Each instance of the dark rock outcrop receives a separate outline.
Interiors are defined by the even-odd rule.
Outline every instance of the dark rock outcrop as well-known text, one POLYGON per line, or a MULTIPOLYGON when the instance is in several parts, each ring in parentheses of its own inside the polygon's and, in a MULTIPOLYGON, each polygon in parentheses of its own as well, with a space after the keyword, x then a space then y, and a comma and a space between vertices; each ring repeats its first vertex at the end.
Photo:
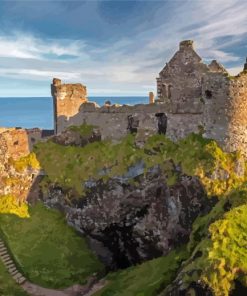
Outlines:
POLYGON ((207 208, 207 199, 202 186, 197 178, 183 175, 177 167, 178 181, 172 186, 168 186, 166 175, 157 167, 146 174, 140 173, 140 166, 134 172, 132 180, 125 177, 113 178, 106 182, 100 181, 87 183, 87 189, 85 197, 66 202, 65 193, 61 188, 52 187, 44 198, 47 205, 61 209, 66 213, 66 217, 70 225, 74 227, 89 238, 91 246, 110 268, 124 268, 131 265, 166 254, 170 250, 188 240, 192 224, 196 217, 207 208))
POLYGON ((87 134, 79 134, 81 133, 76 130, 70 129, 68 129, 55 136, 51 138, 53 142, 57 143, 57 144, 65 146, 78 146, 82 147, 90 143, 101 140, 101 136, 99 131, 97 128, 93 128, 91 132, 87 134))

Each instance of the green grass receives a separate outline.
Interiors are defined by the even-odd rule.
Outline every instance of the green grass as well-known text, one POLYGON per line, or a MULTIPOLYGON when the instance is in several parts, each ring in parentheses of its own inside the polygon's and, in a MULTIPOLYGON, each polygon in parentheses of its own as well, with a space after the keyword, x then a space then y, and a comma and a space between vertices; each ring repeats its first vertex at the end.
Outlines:
POLYGON ((0 295, 3 296, 28 296, 28 294, 18 286, 15 282, 11 277, 7 271, 1 260, 0 261, 0 295))
POLYGON ((243 286, 247 286, 247 251, 246 247, 247 235, 247 186, 246 184, 237 190, 235 190, 223 198, 219 200, 209 213, 199 218, 194 222, 189 244, 187 246, 190 255, 188 260, 184 262, 179 274, 179 279, 183 284, 183 288, 187 288, 193 282, 200 280, 211 289, 214 296, 228 296, 234 288, 234 281, 237 280, 242 283, 243 286))
POLYGON ((77 132, 82 136, 88 137, 88 136, 92 135, 93 131, 93 129, 96 127, 92 125, 83 124, 79 126, 70 126, 68 129, 72 131, 77 132))
POLYGON ((238 176, 235 172, 236 163, 241 159, 240 153, 224 153, 214 140, 204 139, 201 135, 195 134, 190 134, 185 138, 176 143, 174 143, 162 135, 155 135, 150 137, 145 144, 143 148, 138 148, 135 143, 135 137, 132 135, 125 136, 120 143, 115 144, 110 141, 104 141, 91 143, 83 147, 63 146, 50 141, 36 145, 35 150, 36 156, 41 166, 47 174, 46 182, 43 186, 44 190, 51 183, 60 185, 65 189, 72 189, 80 196, 85 195, 84 182, 91 179, 97 180, 102 179, 106 180, 117 175, 123 175, 127 171, 129 167, 135 164, 140 160, 144 162, 146 170, 157 165, 161 167, 167 177, 168 185, 173 185, 177 179, 177 175, 173 164, 180 165, 184 174, 199 177, 209 196, 214 195, 220 196, 231 191, 241 186, 247 179, 247 172, 245 176, 238 176), (219 178, 212 177, 213 172, 218 172, 219 178), (102 170, 107 171, 106 175, 102 176, 102 170), (226 178, 219 177, 226 175, 226 178))
POLYGON ((30 209, 30 218, 22 219, 14 215, 0 215, 0 226, 3 236, 13 255, 17 264, 30 281, 45 287, 58 288, 66 287, 76 283, 84 284, 87 278, 94 273, 103 271, 103 266, 89 249, 85 240, 78 235, 72 228, 67 225, 63 215, 56 211, 45 208, 40 202, 30 209))
POLYGON ((210 225, 209 230, 211 237, 212 244, 208 252, 207 265, 203 271, 203 275, 202 278, 213 291, 215 296, 228 296, 230 291, 234 286, 234 280, 237 279, 243 283, 246 287, 247 281, 247 207, 247 203, 231 210, 225 214, 223 218, 210 225))
POLYGON ((166 256, 151 260, 136 266, 130 267, 130 268, 113 273, 109 274, 106 279, 110 282, 102 289, 94 294, 94 296, 155 296, 168 284, 172 281, 182 261, 187 258, 188 254, 184 247, 180 249, 172 251, 166 256))

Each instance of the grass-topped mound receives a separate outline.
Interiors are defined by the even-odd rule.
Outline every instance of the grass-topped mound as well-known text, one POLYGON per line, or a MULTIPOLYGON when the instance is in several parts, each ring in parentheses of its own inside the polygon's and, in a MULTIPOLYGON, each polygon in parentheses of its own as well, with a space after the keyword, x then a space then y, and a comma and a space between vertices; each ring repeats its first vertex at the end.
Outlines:
POLYGON ((64 216, 57 211, 45 208, 40 202, 30 209, 30 218, 22 219, 14 215, 0 215, 0 227, 5 241, 12 253, 17 264, 22 272, 31 282, 36 283, 44 287, 58 288, 67 287, 75 283, 85 284, 87 278, 94 273, 103 272, 103 267, 94 254, 90 250, 85 240, 76 233, 72 228, 67 225, 64 216))
POLYGON ((110 141, 103 141, 91 143, 83 147, 67 146, 63 146, 50 141, 36 145, 35 152, 41 166, 47 174, 47 182, 58 184, 64 188, 71 188, 76 191, 79 195, 83 195, 85 181, 102 179, 106 180, 114 176, 120 176, 126 173, 129 167, 140 161, 144 162, 146 171, 150 168, 157 165, 163 168, 168 177, 168 181, 172 186, 176 181, 176 174, 172 166, 169 166, 170 159, 174 164, 181 166, 183 172, 188 175, 199 177, 209 195, 215 195, 219 196, 231 191, 233 189, 237 188, 247 180, 246 165, 241 157, 239 153, 224 153, 214 140, 204 139, 201 135, 191 134, 184 139, 174 143, 162 135, 155 135, 150 137, 145 144, 143 148, 139 148, 136 144, 134 135, 129 135, 123 138, 121 142, 115 144, 110 141))

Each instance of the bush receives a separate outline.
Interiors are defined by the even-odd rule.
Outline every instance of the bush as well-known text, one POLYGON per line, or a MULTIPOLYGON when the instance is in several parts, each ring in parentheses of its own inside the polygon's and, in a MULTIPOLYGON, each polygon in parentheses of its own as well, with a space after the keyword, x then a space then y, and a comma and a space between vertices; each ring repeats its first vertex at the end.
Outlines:
POLYGON ((29 217, 28 209, 28 205, 24 202, 19 202, 16 197, 13 196, 9 194, 10 195, 1 195, 0 198, 0 214, 14 214, 22 218, 26 218, 29 217))

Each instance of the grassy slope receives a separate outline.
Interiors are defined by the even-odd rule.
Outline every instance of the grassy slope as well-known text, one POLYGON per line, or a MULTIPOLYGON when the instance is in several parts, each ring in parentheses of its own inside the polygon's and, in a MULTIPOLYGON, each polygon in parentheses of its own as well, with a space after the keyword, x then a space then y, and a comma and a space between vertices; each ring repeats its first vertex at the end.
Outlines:
MULTIPOLYGON (((195 280, 202 279, 215 291, 215 295, 228 295, 229 291, 233 287, 234 279, 238 279, 247 285, 246 278, 243 274, 242 258, 246 258, 246 248, 237 249, 245 239, 241 234, 245 225, 247 210, 245 206, 235 210, 236 207, 246 204, 246 192, 238 190, 239 186, 243 188, 247 180, 247 175, 237 176, 235 168, 241 161, 240 155, 236 153, 228 154, 223 152, 214 141, 204 139, 199 135, 193 134, 174 144, 163 136, 157 135, 150 138, 143 149, 136 148, 133 136, 127 136, 120 144, 113 144, 109 142, 92 143, 82 148, 78 147, 64 147, 51 142, 39 144, 36 149, 37 158, 48 175, 48 182, 57 183, 66 188, 74 188, 79 194, 83 195, 83 182, 91 178, 97 179, 102 178, 101 171, 106 168, 110 169, 104 178, 125 173, 129 166, 141 159, 148 168, 158 164, 163 168, 171 184, 175 182, 177 177, 170 160, 179 165, 186 174, 198 176, 209 195, 217 195, 220 201, 209 214, 203 217, 199 217, 195 222, 191 240, 188 246, 191 256, 187 263, 183 265, 182 274, 182 280, 186 285, 195 280), (235 247, 231 249, 225 248, 225 241, 235 247), (233 265, 227 258, 236 258, 233 265), (234 237, 241 239, 234 245, 234 237), (220 293, 222 285, 226 287, 225 291, 220 293), (227 233, 226 225, 231 229, 231 233, 227 233), (215 171, 219 172, 217 176, 211 174, 215 171), (233 223, 239 219, 239 225, 233 223), (223 216, 229 210, 229 215, 223 216), (230 192, 232 196, 228 197, 230 192)), ((161 274, 167 272, 166 256, 136 267, 110 275, 108 286, 97 295, 115 295, 139 295, 151 296, 162 283, 161 274), (155 272, 150 276, 149 270, 153 268, 155 272), (132 287, 136 286, 136 290, 132 287)), ((35 238, 31 237, 25 247, 31 246, 35 238)), ((176 262, 168 261, 170 265, 176 262)))
POLYGON ((0 295, 3 296, 28 296, 28 294, 19 287, 10 276, 6 269, 0 260, 0 295))
POLYGON ((168 284, 174 278, 177 271, 181 263, 188 255, 188 253, 184 247, 178 250, 171 251, 167 256, 148 261, 144 263, 127 269, 112 273, 107 276, 108 284, 102 289, 94 294, 94 296, 156 296, 158 292, 168 284))
MULTIPOLYGON (((225 212, 233 210, 239 205, 246 204, 245 192, 240 190, 247 181, 247 163, 243 161, 239 153, 224 153, 214 140, 204 139, 199 135, 192 134, 174 144, 162 135, 156 135, 149 138, 143 149, 137 148, 134 143, 134 137, 129 135, 118 144, 114 145, 110 142, 92 143, 82 148, 74 147, 63 147, 50 142, 37 146, 36 151, 38 159, 48 175, 49 181, 57 183, 66 188, 75 188, 81 195, 83 191, 82 182, 91 178, 96 179, 102 178, 100 171, 106 168, 110 169, 104 178, 108 178, 114 175, 120 175, 125 173, 129 166, 141 159, 147 168, 160 164, 172 185, 176 180, 176 174, 170 161, 180 166, 185 174, 197 176, 204 186, 208 196, 218 196, 219 202, 209 214, 195 221, 194 228, 188 248, 192 258, 184 265, 182 279, 184 283, 188 284, 195 280, 202 279, 215 291, 215 295, 228 295, 229 290, 233 288, 235 279, 242 279, 241 257, 246 255, 246 249, 241 248, 242 255, 240 253, 222 252, 220 260, 224 266, 219 269, 215 268, 220 262, 211 255, 217 253, 217 245, 222 244, 221 239, 225 234, 216 235, 214 231, 220 232, 225 223, 232 225, 233 221, 234 214, 227 216, 231 221, 222 223, 217 227, 210 227, 214 222, 222 218, 225 212), (236 257, 233 277, 230 270, 232 267, 226 259, 232 256, 236 257), (245 175, 238 175, 235 168, 240 165, 245 169, 245 175), (224 294, 217 293, 226 281, 228 286, 224 294), (219 273, 219 277, 209 275, 219 273), (194 254, 202 254, 197 256, 193 259, 194 254), (232 203, 229 208, 229 199, 232 203), (61 174, 57 175, 58 170, 61 174), (233 197, 228 198, 229 194, 233 197)), ((111 282, 112 292, 107 290, 104 295, 121 295, 116 293, 117 289, 128 290, 126 286, 131 286, 138 282, 139 276, 129 276, 124 273, 119 273, 111 282), (125 283, 121 286, 120 282, 125 283)), ((241 237, 241 227, 233 226, 233 235, 228 236, 231 243, 234 236, 241 237)), ((244 224, 247 209, 243 206, 240 224, 244 224)), ((153 295, 145 292, 148 286, 143 283, 144 289, 139 295, 153 295)), ((137 267, 133 273, 140 272, 137 267)))
POLYGON ((30 209, 30 218, 24 219, 19 218, 13 215, 0 215, 0 227, 4 235, 6 241, 14 256, 17 263, 29 280, 45 287, 60 288, 69 286, 76 283, 85 283, 86 278, 96 272, 103 271, 102 265, 89 249, 84 239, 78 236, 73 229, 68 226, 63 216, 56 211, 47 209, 40 203, 30 209))

